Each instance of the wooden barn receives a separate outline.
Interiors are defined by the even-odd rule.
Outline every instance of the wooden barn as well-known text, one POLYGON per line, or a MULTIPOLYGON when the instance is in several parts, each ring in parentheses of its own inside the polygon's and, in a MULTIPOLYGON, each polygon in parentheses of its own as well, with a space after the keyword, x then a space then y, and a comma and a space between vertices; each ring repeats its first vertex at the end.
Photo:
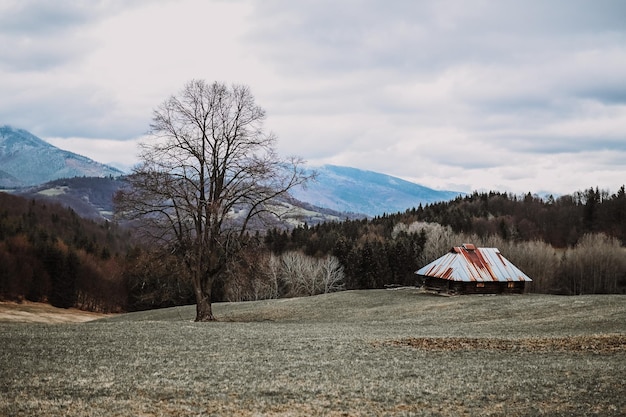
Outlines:
POLYGON ((454 247, 445 255, 416 271, 418 278, 426 289, 442 292, 461 294, 520 294, 524 292, 526 282, 532 281, 529 277, 504 257, 497 248, 478 248, 471 244, 463 244, 462 246, 454 247))

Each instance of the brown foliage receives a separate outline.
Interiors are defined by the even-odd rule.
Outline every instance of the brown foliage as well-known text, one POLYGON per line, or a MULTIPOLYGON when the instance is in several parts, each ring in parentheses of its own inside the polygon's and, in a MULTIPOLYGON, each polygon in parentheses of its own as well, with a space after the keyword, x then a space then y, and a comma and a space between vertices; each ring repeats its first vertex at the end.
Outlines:
POLYGON ((25 299, 32 301, 49 302, 66 307, 74 306, 97 311, 118 311, 125 306, 125 288, 120 278, 121 258, 115 255, 127 245, 116 226, 108 223, 101 224, 78 217, 72 210, 53 204, 40 202, 0 193, 0 299, 18 301, 25 299))

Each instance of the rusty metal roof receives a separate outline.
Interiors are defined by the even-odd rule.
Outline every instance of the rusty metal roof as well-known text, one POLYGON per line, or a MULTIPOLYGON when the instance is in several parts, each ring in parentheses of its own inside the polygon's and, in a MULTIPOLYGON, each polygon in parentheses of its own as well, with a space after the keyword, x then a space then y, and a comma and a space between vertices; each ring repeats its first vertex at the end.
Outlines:
POLYGON ((423 276, 432 277, 455 281, 499 282, 516 281, 532 281, 529 277, 504 257, 497 248, 477 248, 471 244, 463 244, 462 246, 454 247, 448 253, 420 269, 415 273, 423 276))

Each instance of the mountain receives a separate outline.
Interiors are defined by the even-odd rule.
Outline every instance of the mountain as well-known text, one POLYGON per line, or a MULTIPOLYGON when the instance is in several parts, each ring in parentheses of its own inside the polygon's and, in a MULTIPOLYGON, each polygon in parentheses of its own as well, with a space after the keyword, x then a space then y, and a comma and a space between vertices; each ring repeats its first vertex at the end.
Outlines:
MULTIPOLYGON (((0 129, 0 189, 22 188, 18 193, 26 197, 54 200, 71 207, 82 216, 93 218, 110 218, 112 207, 111 197, 124 181, 108 181, 121 176, 123 172, 111 166, 96 162, 86 157, 55 147, 26 131, 3 125, 0 129)), ((324 165, 313 169, 317 172, 317 179, 309 184, 292 190, 293 201, 286 201, 280 211, 286 211, 286 216, 291 218, 290 224, 306 221, 310 224, 322 221, 396 213, 425 204, 453 199, 462 193, 451 191, 438 191, 395 177, 375 172, 348 167, 331 165, 324 165)))
POLYGON ((44 141, 25 130, 15 128, 6 125, 0 127, 0 188, 13 188, 36 185, 60 178, 83 177, 106 177, 123 175, 122 171, 107 165, 96 162, 88 158, 68 151, 62 150, 44 141))
POLYGON ((317 178, 305 187, 300 187, 292 191, 293 197, 316 206, 344 212, 362 213, 371 216, 401 212, 418 205, 451 200, 463 193, 452 191, 439 191, 395 177, 380 173, 343 166, 325 165, 314 169, 317 173, 317 178))
POLYGON ((125 184, 124 177, 110 177, 85 177, 63 178, 30 187, 23 187, 12 192, 12 194, 29 199, 59 204, 70 208, 82 218, 96 220, 112 220, 114 208, 113 201, 113 196, 125 184))

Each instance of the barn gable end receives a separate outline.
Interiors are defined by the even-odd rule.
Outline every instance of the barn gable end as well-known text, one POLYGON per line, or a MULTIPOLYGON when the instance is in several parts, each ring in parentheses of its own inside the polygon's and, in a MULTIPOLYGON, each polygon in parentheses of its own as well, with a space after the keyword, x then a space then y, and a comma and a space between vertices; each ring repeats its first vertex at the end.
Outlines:
POLYGON ((425 266, 416 272, 423 285, 427 288, 442 292, 461 293, 465 294, 478 293, 496 294, 501 293, 523 293, 526 282, 532 281, 528 276, 504 257, 497 248, 478 248, 472 244, 463 244, 462 246, 454 247, 446 254, 425 266))

